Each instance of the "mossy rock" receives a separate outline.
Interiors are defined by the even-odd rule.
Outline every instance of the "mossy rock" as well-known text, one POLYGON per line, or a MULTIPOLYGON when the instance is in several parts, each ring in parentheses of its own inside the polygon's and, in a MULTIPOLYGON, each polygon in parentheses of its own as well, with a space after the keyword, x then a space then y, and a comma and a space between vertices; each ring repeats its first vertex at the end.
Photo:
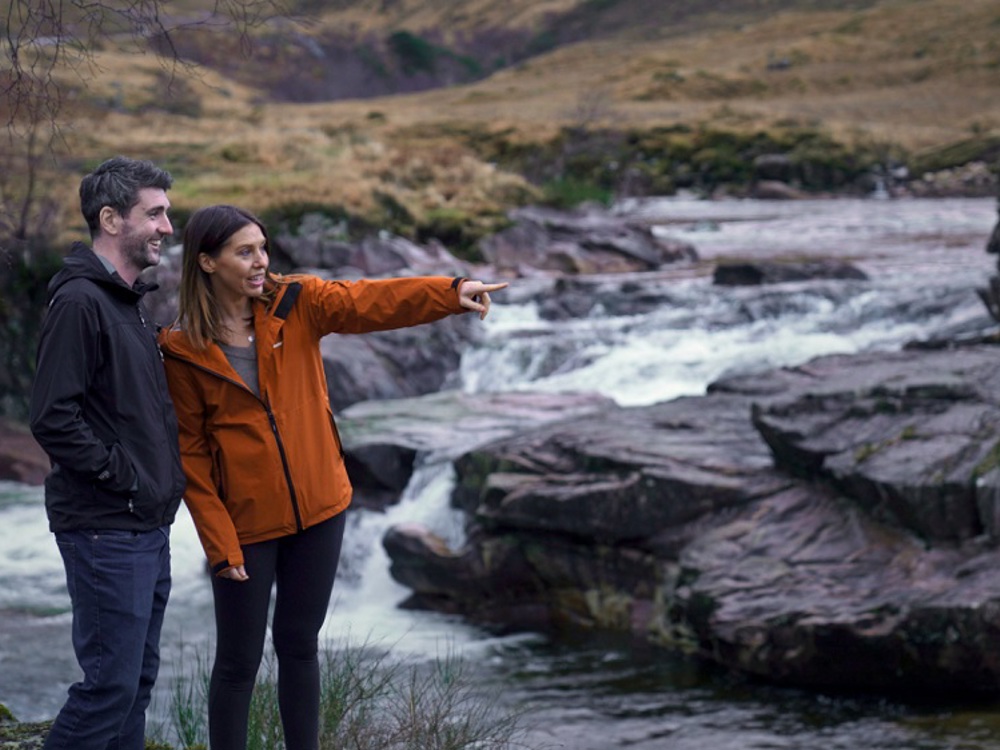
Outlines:
MULTIPOLYGON (((4 750, 40 750, 52 725, 52 721, 29 723, 19 723, 15 721, 9 722, 4 720, 0 722, 0 747, 4 750)), ((7 711, 7 716, 11 713, 7 711)))
POLYGON ((981 161, 994 166, 1000 166, 1000 136, 991 135, 974 137, 941 147, 928 150, 913 156, 910 167, 915 176, 964 165, 974 161, 981 161))
POLYGON ((416 230, 416 241, 425 243, 435 238, 451 252, 462 259, 478 262, 483 261, 477 245, 480 239, 497 231, 505 224, 509 224, 509 220, 503 215, 475 215, 456 208, 435 208, 427 211, 423 217, 418 220, 416 230))

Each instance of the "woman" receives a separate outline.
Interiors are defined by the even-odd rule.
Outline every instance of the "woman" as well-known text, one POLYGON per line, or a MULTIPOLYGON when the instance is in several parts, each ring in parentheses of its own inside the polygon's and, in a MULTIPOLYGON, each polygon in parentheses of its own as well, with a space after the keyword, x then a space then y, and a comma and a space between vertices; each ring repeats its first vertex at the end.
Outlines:
POLYGON ((356 333, 416 325, 473 309, 484 319, 490 307, 490 293, 506 286, 464 279, 429 277, 349 282, 326 281, 307 275, 277 277, 268 272, 268 239, 265 227, 249 211, 219 204, 196 211, 185 228, 178 322, 160 338, 170 389, 179 420, 181 452, 188 485, 185 498, 213 572, 217 644, 209 691, 209 731, 212 750, 245 749, 251 694, 263 652, 271 588, 277 584, 272 633, 278 664, 278 702, 288 750, 318 749, 319 696, 318 634, 326 615, 336 572, 351 489, 329 400, 319 343, 327 332, 356 333))

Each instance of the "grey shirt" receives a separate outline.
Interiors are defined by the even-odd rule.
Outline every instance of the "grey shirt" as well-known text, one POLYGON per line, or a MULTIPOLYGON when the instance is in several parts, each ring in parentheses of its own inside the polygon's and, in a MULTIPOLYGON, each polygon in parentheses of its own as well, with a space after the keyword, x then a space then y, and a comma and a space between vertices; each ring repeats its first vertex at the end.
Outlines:
POLYGON ((255 342, 251 342, 247 347, 218 344, 231 365, 236 371, 244 382, 256 395, 260 397, 257 359, 255 342))

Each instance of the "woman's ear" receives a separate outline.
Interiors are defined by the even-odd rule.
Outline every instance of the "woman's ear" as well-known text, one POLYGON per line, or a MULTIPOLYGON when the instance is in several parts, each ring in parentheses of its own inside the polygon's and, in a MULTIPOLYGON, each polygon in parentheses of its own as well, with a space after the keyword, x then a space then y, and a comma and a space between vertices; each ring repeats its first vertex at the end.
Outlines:
POLYGON ((205 253, 199 253, 198 258, 198 262, 201 268, 204 272, 209 274, 214 273, 216 262, 212 257, 205 253))

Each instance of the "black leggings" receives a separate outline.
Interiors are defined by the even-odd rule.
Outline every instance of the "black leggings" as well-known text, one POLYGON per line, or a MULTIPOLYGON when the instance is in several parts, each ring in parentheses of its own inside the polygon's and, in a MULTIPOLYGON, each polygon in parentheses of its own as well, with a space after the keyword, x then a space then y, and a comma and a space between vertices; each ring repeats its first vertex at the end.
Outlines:
POLYGON ((278 662, 278 701, 287 750, 318 750, 320 681, 318 655, 318 634, 327 613, 338 563, 345 526, 346 511, 299 534, 243 546, 248 581, 212 577, 217 637, 216 653, 209 689, 209 730, 211 750, 246 750, 250 698, 263 653, 272 584, 277 583, 271 636, 278 662))

